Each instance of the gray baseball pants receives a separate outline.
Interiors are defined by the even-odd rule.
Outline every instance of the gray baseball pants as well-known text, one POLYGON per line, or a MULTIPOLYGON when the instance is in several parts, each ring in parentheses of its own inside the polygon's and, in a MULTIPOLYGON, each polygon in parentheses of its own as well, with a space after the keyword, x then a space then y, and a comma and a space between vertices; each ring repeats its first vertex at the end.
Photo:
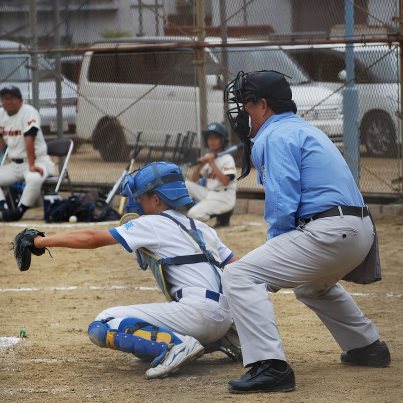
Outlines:
POLYGON ((225 268, 222 278, 224 293, 227 297, 240 338, 245 366, 262 360, 277 359, 286 361, 284 350, 276 323, 273 305, 267 291, 275 292, 282 288, 293 288, 297 298, 316 313, 344 351, 369 345, 380 337, 373 323, 366 318, 348 292, 337 282, 364 260, 370 249, 374 238, 373 226, 369 217, 363 218, 345 215, 314 220, 299 229, 277 236, 225 268))

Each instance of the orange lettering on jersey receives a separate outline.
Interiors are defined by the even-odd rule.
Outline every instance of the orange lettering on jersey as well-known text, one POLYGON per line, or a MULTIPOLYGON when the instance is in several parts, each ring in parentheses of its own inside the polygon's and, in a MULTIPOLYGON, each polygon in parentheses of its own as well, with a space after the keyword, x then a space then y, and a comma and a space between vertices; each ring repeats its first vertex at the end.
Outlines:
POLYGON ((36 120, 34 119, 32 119, 28 121, 27 124, 28 126, 32 124, 32 123, 36 123, 36 120))
POLYGON ((4 130, 4 135, 6 136, 10 136, 10 137, 14 136, 18 136, 21 135, 21 131, 19 130, 4 130))

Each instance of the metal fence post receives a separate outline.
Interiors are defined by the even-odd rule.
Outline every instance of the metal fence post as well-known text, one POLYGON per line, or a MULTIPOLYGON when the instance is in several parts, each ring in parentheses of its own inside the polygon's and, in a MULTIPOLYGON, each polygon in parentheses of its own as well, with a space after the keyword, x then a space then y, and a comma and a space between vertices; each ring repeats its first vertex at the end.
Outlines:
MULTIPOLYGON (((403 92, 402 88, 403 78, 403 0, 399 0, 399 58, 400 62, 399 79, 399 86, 400 104, 399 123, 400 159, 399 170, 400 170, 399 174, 400 180, 403 176, 403 127, 402 123, 403 103, 403 92)), ((403 191, 403 181, 400 181, 399 186, 399 191, 402 195, 403 191)))
MULTIPOLYGON (((346 85, 343 91, 343 134, 344 152, 345 158, 357 184, 360 188, 360 153, 359 155, 360 143, 358 125, 358 98, 357 89, 355 83, 354 60, 354 43, 347 42, 345 58, 346 68, 346 85)), ((345 33, 347 41, 352 41, 354 38, 354 1, 349 0, 345 0, 345 33)))
MULTIPOLYGON (((207 125, 207 97, 206 84, 205 61, 205 49, 201 47, 197 49, 197 60, 198 80, 200 99, 200 112, 199 125, 198 136, 199 144, 202 154, 203 154, 205 150, 204 143, 201 137, 201 132, 207 125)), ((196 16, 197 38, 199 42, 204 42, 205 37, 204 6, 204 0, 196 0, 196 16)))
POLYGON ((32 105, 39 111, 40 107, 39 102, 39 83, 38 60, 38 52, 37 54, 38 46, 38 41, 37 18, 37 5, 36 0, 30 0, 29 5, 29 13, 30 25, 31 37, 30 46, 32 53, 31 62, 32 62, 30 67, 32 75, 32 105))

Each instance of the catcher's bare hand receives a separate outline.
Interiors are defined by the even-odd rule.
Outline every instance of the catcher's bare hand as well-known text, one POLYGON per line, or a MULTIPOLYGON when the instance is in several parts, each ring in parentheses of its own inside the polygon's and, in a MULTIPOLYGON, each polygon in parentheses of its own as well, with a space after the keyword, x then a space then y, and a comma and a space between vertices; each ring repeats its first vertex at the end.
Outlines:
POLYGON ((46 233, 33 229, 29 229, 27 228, 17 234, 12 243, 14 251, 14 255, 16 259, 18 267, 20 271, 25 271, 29 269, 31 262, 31 254, 39 256, 46 252, 46 248, 39 248, 35 247, 34 242, 35 237, 40 236, 44 237, 46 233))

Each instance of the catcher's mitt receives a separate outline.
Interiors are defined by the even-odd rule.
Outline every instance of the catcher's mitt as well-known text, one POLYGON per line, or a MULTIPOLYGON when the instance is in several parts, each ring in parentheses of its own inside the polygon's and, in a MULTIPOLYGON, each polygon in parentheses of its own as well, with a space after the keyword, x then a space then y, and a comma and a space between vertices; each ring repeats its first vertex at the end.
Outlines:
POLYGON ((31 254, 38 256, 45 254, 46 248, 36 248, 34 245, 34 237, 39 236, 45 237, 45 233, 34 229, 29 229, 27 228, 17 234, 12 243, 14 251, 14 255, 16 259, 18 267, 20 271, 25 271, 29 269, 31 262, 31 254))

